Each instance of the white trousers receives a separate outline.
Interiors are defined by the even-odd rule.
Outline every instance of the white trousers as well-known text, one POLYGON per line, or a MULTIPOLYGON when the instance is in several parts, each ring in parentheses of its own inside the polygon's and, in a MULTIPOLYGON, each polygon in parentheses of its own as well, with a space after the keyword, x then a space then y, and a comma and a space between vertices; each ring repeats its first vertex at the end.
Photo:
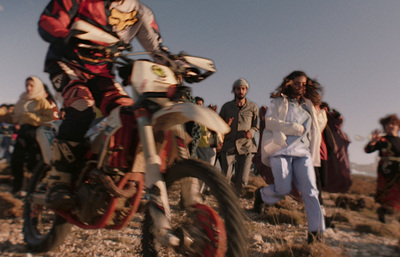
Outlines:
POLYGON ((261 188, 261 194, 263 201, 269 205, 275 204, 285 196, 291 192, 291 183, 293 179, 296 186, 301 193, 304 202, 308 225, 308 230, 312 232, 323 232, 325 229, 325 225, 324 218, 318 198, 318 194, 319 192, 316 185, 315 173, 312 161, 311 156, 304 157, 284 156, 278 156, 269 158, 274 180, 274 184, 261 188))

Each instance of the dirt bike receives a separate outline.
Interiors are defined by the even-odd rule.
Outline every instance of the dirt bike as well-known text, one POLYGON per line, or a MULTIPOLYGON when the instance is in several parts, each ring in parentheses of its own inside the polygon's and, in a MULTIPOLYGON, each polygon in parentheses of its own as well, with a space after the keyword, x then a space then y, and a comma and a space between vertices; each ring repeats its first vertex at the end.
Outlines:
MULTIPOLYGON (((37 138, 42 150, 43 162, 38 164, 30 181, 24 212, 23 238, 32 252, 43 252, 51 250, 61 245, 73 225, 86 229, 122 229, 128 225, 138 210, 140 204, 145 202, 141 244, 143 256, 160 256, 171 255, 171 251, 177 256, 218 256, 241 257, 246 256, 246 235, 243 223, 243 213, 238 204, 238 199, 233 190, 219 170, 207 163, 190 157, 188 146, 191 139, 185 129, 187 122, 194 121, 222 134, 229 132, 229 126, 210 108, 198 106, 185 99, 184 95, 189 88, 180 81, 181 76, 189 77, 191 82, 199 82, 215 72, 214 63, 208 59, 181 54, 174 56, 162 56, 169 65, 161 65, 148 60, 132 60, 124 55, 118 65, 130 71, 128 80, 131 87, 135 104, 123 110, 132 112, 135 118, 132 132, 139 136, 132 136, 131 149, 128 153, 132 164, 128 171, 110 170, 107 166, 107 159, 110 153, 110 141, 114 133, 121 127, 120 108, 114 109, 108 116, 97 121, 89 130, 86 137, 90 146, 73 183, 71 192, 76 200, 76 205, 69 211, 53 210, 46 206, 46 184, 51 167, 52 151, 51 144, 57 133, 58 122, 53 122, 51 126, 41 126, 37 132, 37 138), (175 64, 178 59, 190 65, 183 70, 175 64), (207 194, 200 194, 200 184, 209 187, 207 194), (158 198, 146 200, 157 191, 158 198)), ((81 32, 78 36, 84 37, 89 36, 81 32)))

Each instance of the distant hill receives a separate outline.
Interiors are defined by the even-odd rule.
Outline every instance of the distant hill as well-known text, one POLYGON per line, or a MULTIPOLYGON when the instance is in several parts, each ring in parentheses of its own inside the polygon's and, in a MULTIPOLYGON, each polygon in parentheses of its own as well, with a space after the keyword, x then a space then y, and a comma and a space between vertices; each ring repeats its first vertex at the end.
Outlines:
POLYGON ((353 174, 357 174, 369 176, 373 177, 377 177, 377 164, 379 163, 363 164, 351 163, 353 162, 350 163, 351 173, 353 174))

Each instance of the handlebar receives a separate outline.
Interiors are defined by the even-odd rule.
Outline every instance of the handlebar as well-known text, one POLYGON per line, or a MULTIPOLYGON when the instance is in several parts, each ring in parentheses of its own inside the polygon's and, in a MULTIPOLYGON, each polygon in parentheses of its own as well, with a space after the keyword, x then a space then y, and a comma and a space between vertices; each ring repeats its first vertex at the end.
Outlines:
POLYGON ((172 55, 168 53, 160 52, 141 52, 137 53, 131 53, 118 56, 125 62, 114 61, 122 67, 118 68, 119 74, 124 81, 123 84, 126 85, 128 80, 126 80, 130 75, 132 67, 134 60, 127 57, 130 56, 143 55, 145 54, 152 55, 155 59, 159 59, 167 65, 177 76, 181 76, 188 83, 196 83, 202 81, 214 73, 215 71, 214 63, 211 60, 203 58, 190 56, 183 51, 176 55, 172 55), (200 70, 204 70, 203 72, 200 70))

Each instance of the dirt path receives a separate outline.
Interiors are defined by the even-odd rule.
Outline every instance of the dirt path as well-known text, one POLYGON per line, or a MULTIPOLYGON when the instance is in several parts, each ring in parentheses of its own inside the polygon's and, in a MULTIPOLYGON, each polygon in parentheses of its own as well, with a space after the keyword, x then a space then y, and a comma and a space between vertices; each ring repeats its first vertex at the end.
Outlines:
MULTIPOLYGON (((324 236, 324 242, 310 245, 306 245, 306 228, 303 204, 295 201, 288 197, 279 207, 271 207, 262 214, 257 214, 250 211, 253 202, 252 195, 253 190, 259 183, 259 178, 253 178, 252 182, 254 186, 247 187, 248 191, 240 201, 241 206, 247 215, 248 241, 248 249, 249 257, 276 256, 278 252, 288 252, 293 254, 280 256, 347 256, 353 257, 374 256, 400 257, 400 249, 399 244, 400 232, 393 232, 400 229, 399 216, 393 215, 389 217, 386 224, 379 223, 376 219, 374 206, 370 197, 366 197, 364 207, 358 210, 354 210, 336 207, 335 200, 339 195, 324 193, 325 206, 328 217, 333 217, 335 228, 328 228, 324 236), (274 224, 269 215, 274 212, 278 214, 274 217, 275 222, 282 220, 281 213, 287 213, 292 214, 290 222, 274 224)), ((0 256, 66 256, 139 256, 140 240, 140 227, 142 219, 142 214, 138 214, 126 229, 118 231, 102 230, 84 230, 74 227, 62 246, 56 251, 43 254, 35 254, 29 253, 23 240, 22 229, 23 220, 19 217, 4 217, 4 209, 6 209, 6 203, 4 199, 10 199, 9 186, 0 182, 0 206, 3 206, 0 221, 0 256)), ((22 208, 23 202, 14 200, 16 213, 22 208)))

